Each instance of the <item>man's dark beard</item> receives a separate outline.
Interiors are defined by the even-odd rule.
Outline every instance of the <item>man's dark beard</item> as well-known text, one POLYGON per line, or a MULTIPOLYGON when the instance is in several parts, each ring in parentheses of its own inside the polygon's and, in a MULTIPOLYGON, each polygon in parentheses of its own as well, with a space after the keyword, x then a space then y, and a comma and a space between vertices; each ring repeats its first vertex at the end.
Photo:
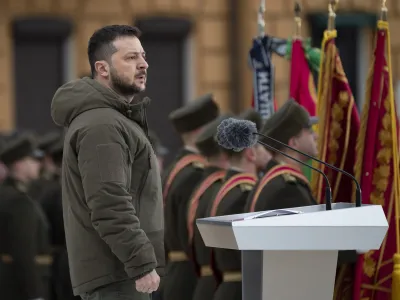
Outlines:
POLYGON ((143 90, 133 83, 134 84, 126 84, 121 77, 118 76, 115 71, 111 71, 111 80, 112 88, 119 94, 123 96, 128 97, 133 96, 143 91, 143 90))

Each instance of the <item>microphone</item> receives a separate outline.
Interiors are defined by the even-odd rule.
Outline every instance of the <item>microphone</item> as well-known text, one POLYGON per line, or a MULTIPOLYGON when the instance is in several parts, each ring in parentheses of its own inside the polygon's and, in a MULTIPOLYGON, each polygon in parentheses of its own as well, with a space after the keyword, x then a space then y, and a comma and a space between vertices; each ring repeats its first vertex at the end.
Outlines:
MULTIPOLYGON (((228 149, 233 149, 234 147, 239 146, 243 149, 247 147, 244 146, 250 147, 254 145, 257 141, 255 138, 244 137, 244 134, 249 134, 253 136, 261 136, 265 138, 269 139, 285 147, 303 155, 328 167, 349 177, 353 180, 356 185, 356 207, 361 207, 362 202, 361 197, 361 191, 360 184, 354 176, 347 172, 328 163, 318 159, 314 157, 287 145, 271 137, 258 133, 256 127, 252 125, 250 121, 233 119, 234 118, 230 118, 223 121, 224 125, 217 128, 225 132, 220 132, 218 137, 220 138, 221 143, 220 145, 224 147, 224 145, 231 147, 228 149)), ((265 143, 258 142, 268 147, 265 143)))
POLYGON ((233 118, 229 118, 222 121, 218 127, 216 138, 219 145, 227 149, 239 152, 246 148, 254 146, 257 142, 273 151, 277 152, 284 156, 310 168, 323 176, 326 182, 325 193, 326 210, 332 210, 332 196, 330 183, 328 178, 322 171, 307 164, 267 144, 262 142, 257 139, 257 129, 255 123, 247 120, 238 120, 233 118))

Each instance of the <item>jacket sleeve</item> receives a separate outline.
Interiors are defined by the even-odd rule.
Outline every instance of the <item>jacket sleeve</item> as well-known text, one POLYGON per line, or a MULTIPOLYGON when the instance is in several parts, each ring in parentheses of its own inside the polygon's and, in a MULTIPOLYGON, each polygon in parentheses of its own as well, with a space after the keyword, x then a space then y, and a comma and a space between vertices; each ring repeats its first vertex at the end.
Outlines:
POLYGON ((131 170, 128 161, 128 151, 132 150, 126 144, 121 132, 115 127, 108 125, 97 125, 80 133, 77 143, 78 163, 86 201, 90 212, 92 224, 100 236, 108 245, 112 251, 125 266, 125 270, 130 277, 136 279, 141 277, 156 268, 157 262, 153 247, 145 233, 140 227, 140 223, 132 202, 132 197, 126 188, 130 185, 129 179, 131 170))
POLYGON ((35 214, 35 207, 29 201, 20 201, 16 200, 19 203, 16 212, 12 214, 10 225, 10 233, 12 237, 10 241, 10 250, 16 275, 18 276, 18 285, 26 296, 27 295, 29 299, 44 297, 41 283, 41 279, 38 268, 35 263, 35 257, 37 254, 37 235, 38 225, 37 214, 35 214))

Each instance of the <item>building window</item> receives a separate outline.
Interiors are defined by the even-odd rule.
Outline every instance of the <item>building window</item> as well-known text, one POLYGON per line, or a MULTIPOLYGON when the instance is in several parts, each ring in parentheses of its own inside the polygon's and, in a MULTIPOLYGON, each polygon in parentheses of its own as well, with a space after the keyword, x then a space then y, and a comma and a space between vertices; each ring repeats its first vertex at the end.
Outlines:
MULTIPOLYGON (((369 51, 370 44, 368 32, 375 29, 376 25, 376 16, 369 14, 348 13, 338 15, 336 21, 336 27, 337 33, 336 44, 341 58, 342 64, 358 108, 360 111, 365 100, 365 83, 370 62, 369 51)), ((328 20, 326 15, 316 14, 309 17, 311 31, 311 35, 313 47, 320 48, 324 31, 327 27, 328 20)), ((318 83, 318 74, 314 74, 317 85, 318 83)))

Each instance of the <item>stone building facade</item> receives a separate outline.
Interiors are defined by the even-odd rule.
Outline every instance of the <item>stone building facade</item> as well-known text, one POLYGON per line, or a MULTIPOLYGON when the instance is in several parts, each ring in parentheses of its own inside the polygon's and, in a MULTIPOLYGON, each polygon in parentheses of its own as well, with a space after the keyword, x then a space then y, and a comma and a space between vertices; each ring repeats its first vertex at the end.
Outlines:
MULTIPOLYGON (((86 54, 87 41, 93 31, 103 25, 119 23, 133 24, 137 20, 154 17, 189 19, 192 25, 189 35, 192 44, 191 48, 190 64, 194 75, 191 80, 193 88, 184 97, 191 97, 212 91, 223 109, 236 111, 249 105, 252 87, 252 76, 247 64, 247 55, 251 41, 257 30, 257 12, 260 0, 87 0, 2 0, 0 4, 0 64, 2 68, 0 75, 0 130, 12 129, 17 123, 15 97, 16 83, 14 55, 14 39, 11 25, 15 19, 32 18, 66 18, 72 23, 71 39, 73 40, 71 65, 73 65, 71 78, 90 72, 86 54)), ((293 0, 266 0, 266 31, 271 35, 284 38, 290 37, 294 30, 293 11, 293 0)), ((274 57, 276 69, 276 98, 280 104, 287 98, 289 63, 282 58, 274 57)), ((380 10, 376 0, 340 0, 339 5, 340 12, 364 12, 375 13, 380 10)), ((322 13, 327 14, 328 0, 301 0, 304 14, 322 13)), ((395 80, 400 76, 400 35, 392 34, 393 65, 395 80)), ((395 0, 387 0, 392 29, 397 28, 400 23, 400 2, 395 0)), ((373 40, 373 28, 368 28, 369 38, 365 43, 365 50, 368 54, 365 63, 368 64, 373 40)), ((311 30, 306 17, 303 22, 303 36, 308 36, 311 30)), ((41 76, 39 69, 36 76, 41 76)), ((47 99, 49 104, 52 99, 47 99)))

